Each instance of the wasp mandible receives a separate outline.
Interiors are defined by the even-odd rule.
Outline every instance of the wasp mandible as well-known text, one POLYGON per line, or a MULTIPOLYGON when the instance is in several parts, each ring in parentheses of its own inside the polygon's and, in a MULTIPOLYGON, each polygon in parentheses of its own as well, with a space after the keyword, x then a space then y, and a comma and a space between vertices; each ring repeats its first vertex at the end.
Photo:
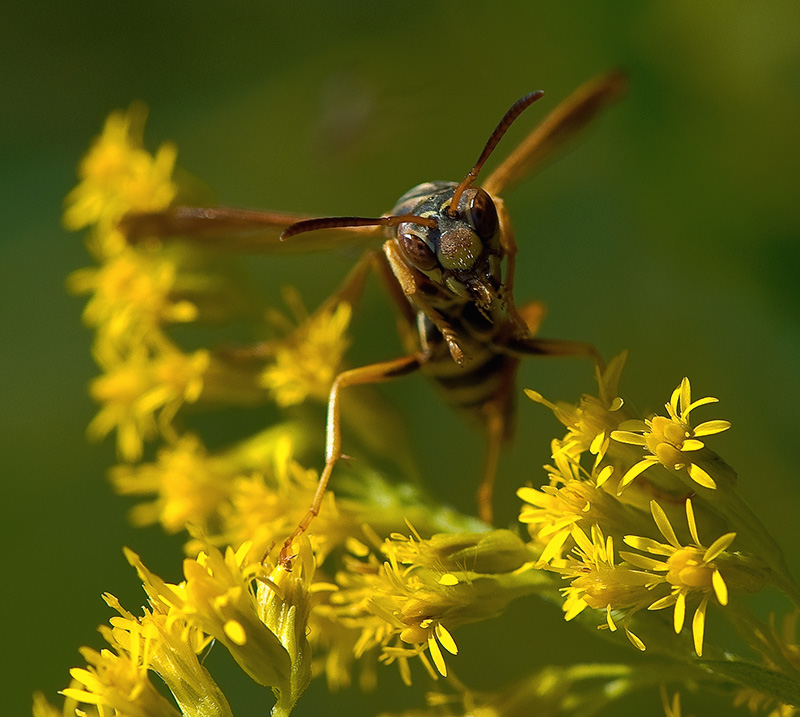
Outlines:
POLYGON ((406 192, 387 215, 375 218, 343 217, 310 218, 296 215, 225 208, 174 207, 161 212, 130 214, 121 223, 131 243, 150 236, 180 236, 209 241, 224 240, 226 247, 255 252, 286 250, 296 245, 304 250, 316 250, 348 243, 365 245, 364 253, 346 280, 342 295, 361 283, 369 270, 377 272, 398 310, 405 329, 406 356, 344 371, 335 378, 328 399, 325 463, 311 507, 281 548, 280 563, 291 567, 293 541, 307 529, 318 511, 335 464, 342 455, 340 411, 341 392, 348 386, 384 382, 420 370, 438 385, 447 404, 476 417, 487 435, 485 460, 478 495, 479 514, 487 523, 492 521, 492 493, 501 445, 510 435, 513 422, 516 372, 522 356, 584 356, 601 361, 594 347, 587 343, 536 337, 514 302, 513 285, 517 247, 505 205, 498 195, 530 173, 624 91, 625 81, 620 73, 610 73, 584 84, 563 102, 479 185, 475 182, 483 166, 515 118, 544 95, 538 90, 518 100, 506 113, 489 138, 475 165, 460 182, 425 182, 406 192))

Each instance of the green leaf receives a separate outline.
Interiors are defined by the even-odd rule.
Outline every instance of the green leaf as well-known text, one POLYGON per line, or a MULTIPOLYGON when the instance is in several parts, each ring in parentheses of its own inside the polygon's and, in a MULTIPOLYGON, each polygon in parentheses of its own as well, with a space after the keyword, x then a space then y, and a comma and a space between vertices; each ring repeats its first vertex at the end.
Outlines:
POLYGON ((723 661, 701 660, 698 665, 719 676, 723 676, 740 685, 754 689, 761 693, 768 694, 786 705, 800 706, 800 683, 782 674, 753 663, 742 661, 723 661))

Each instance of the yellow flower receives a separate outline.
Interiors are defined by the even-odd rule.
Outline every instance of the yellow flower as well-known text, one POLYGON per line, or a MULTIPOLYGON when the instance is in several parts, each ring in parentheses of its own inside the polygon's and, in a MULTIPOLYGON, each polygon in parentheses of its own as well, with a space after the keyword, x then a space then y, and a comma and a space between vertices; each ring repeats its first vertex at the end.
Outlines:
POLYGON ((70 290, 76 294, 93 293, 82 315, 86 324, 97 329, 97 342, 109 341, 113 346, 134 347, 143 342, 153 343, 153 334, 157 335, 163 324, 194 321, 197 316, 197 307, 189 301, 174 299, 172 295, 178 269, 177 264, 160 253, 154 253, 145 248, 126 248, 97 268, 87 268, 76 271, 67 279, 70 290))
POLYGON ((217 516, 230 495, 235 473, 225 468, 223 461, 209 455, 196 436, 183 436, 175 445, 163 448, 158 452, 156 462, 135 466, 121 465, 112 469, 110 478, 121 495, 157 495, 156 501, 137 505, 131 512, 132 523, 141 526, 159 522, 168 533, 175 533, 191 525, 205 530, 217 516))
POLYGON ((310 541, 305 536, 298 541, 298 552, 289 571, 278 564, 274 565, 269 574, 258 580, 256 598, 260 618, 269 630, 277 636, 289 656, 291 669, 288 681, 278 686, 279 694, 278 702, 272 712, 272 717, 288 715, 299 697, 309 684, 312 676, 311 651, 307 636, 307 629, 311 606, 311 596, 316 565, 310 541))
POLYGON ((109 116, 102 132, 80 164, 79 171, 80 184, 67 196, 63 222, 68 229, 74 230, 93 225, 97 227, 93 248, 96 255, 103 257, 118 253, 125 245, 125 239, 115 227, 124 214, 130 211, 153 211, 165 208, 172 202, 177 190, 171 179, 177 150, 170 144, 163 144, 153 156, 143 149, 142 140, 146 111, 142 105, 133 105, 127 113, 115 112, 109 116))
MULTIPOLYGON (((230 544, 240 544, 245 540, 252 543, 253 551, 261 555, 277 543, 281 543, 296 527, 310 505, 318 484, 318 472, 313 469, 306 469, 292 458, 293 440, 287 435, 270 437, 275 442, 270 458, 262 464, 243 471, 233 479, 230 494, 230 505, 224 516, 221 540, 230 544)), ((357 531, 359 525, 340 514, 333 492, 329 489, 324 496, 322 509, 312 524, 309 535, 316 554, 322 560, 335 547, 343 542, 348 534, 357 531)))
POLYGON ((652 577, 627 565, 615 563, 614 545, 612 536, 605 537, 600 527, 596 524, 592 526, 590 538, 580 527, 573 526, 572 536, 576 546, 565 560, 552 562, 547 569, 560 573, 565 579, 571 579, 570 585, 560 590, 565 598, 563 606, 565 620, 571 621, 588 607, 597 610, 606 610, 606 623, 599 627, 617 631, 615 612, 623 617, 623 627, 630 642, 639 650, 645 650, 644 642, 629 629, 628 622, 633 614, 644 607, 651 601, 650 590, 652 577))
MULTIPOLYGON (((285 407, 298 404, 310 397, 326 402, 333 382, 340 370, 344 355, 350 343, 347 332, 352 313, 350 303, 340 302, 332 307, 325 305, 318 311, 305 319, 286 339, 276 342, 272 364, 265 369, 261 379, 262 385, 270 390, 279 406, 285 407)), ((297 309, 300 303, 289 295, 290 304, 297 309)))
POLYGON ((224 554, 210 546, 195 559, 184 560, 185 581, 178 585, 169 585, 146 569, 137 555, 126 549, 127 559, 136 569, 152 602, 160 602, 167 606, 172 619, 179 617, 220 641, 249 676, 259 684, 278 687, 288 684, 291 668, 290 656, 276 635, 267 628, 259 617, 258 606, 251 588, 252 581, 264 575, 264 567, 260 563, 246 563, 250 545, 245 543, 236 551, 229 547, 224 554))
POLYGON ((609 434, 626 418, 620 411, 624 403, 618 395, 618 387, 619 379, 628 354, 624 352, 612 359, 603 371, 597 366, 595 370, 599 397, 584 394, 577 406, 566 402, 551 403, 537 392, 529 389, 524 390, 529 398, 550 408, 558 420, 568 428, 568 434, 560 444, 560 450, 575 459, 588 449, 597 457, 597 463, 601 460, 607 448, 609 434))
POLYGON ((448 673, 439 644, 449 652, 456 655, 457 649, 449 633, 440 622, 442 606, 434 607, 437 595, 454 588, 442 586, 439 581, 443 574, 420 576, 410 567, 402 567, 391 554, 387 562, 380 563, 371 554, 365 562, 351 562, 348 571, 337 575, 338 590, 329 595, 330 610, 319 610, 328 620, 337 621, 349 630, 340 636, 352 645, 353 657, 361 659, 379 650, 381 661, 387 664, 397 662, 403 682, 411 684, 410 658, 419 657, 432 679, 448 673), (435 664, 435 669, 427 656, 428 649, 435 664))
POLYGON ((103 406, 87 428, 90 438, 101 439, 116 428, 118 449, 124 460, 137 460, 141 455, 144 441, 154 438, 159 432, 171 438, 176 438, 171 425, 172 418, 183 403, 197 401, 202 390, 204 378, 210 359, 208 351, 200 350, 188 355, 174 348, 167 348, 159 355, 154 357, 142 346, 125 358, 98 355, 98 360, 107 372, 93 381, 90 388, 91 396, 103 406))
POLYGON ((534 541, 542 550, 538 561, 545 563, 561 555, 567 542, 571 538, 573 527, 580 526, 587 528, 596 523, 609 524, 624 522, 626 509, 602 487, 614 470, 610 465, 598 470, 596 465, 591 474, 587 474, 574 457, 561 450, 561 441, 553 440, 553 465, 545 467, 550 477, 550 484, 537 489, 529 486, 520 488, 516 495, 528 504, 522 507, 519 520, 528 525, 529 532, 534 541))
POLYGON ((152 635, 141 634, 131 643, 131 653, 118 646, 116 654, 107 648, 99 652, 89 648, 82 648, 81 653, 88 664, 86 668, 74 668, 69 672, 77 685, 61 691, 65 696, 78 702, 97 706, 101 710, 111 710, 113 714, 129 715, 133 717, 179 717, 180 713, 158 692, 148 678, 149 657, 152 635))
POLYGON ((158 674, 171 691, 183 714, 188 717, 232 717, 232 711, 223 693, 198 658, 199 654, 208 647, 211 641, 199 628, 169 614, 168 608, 162 603, 154 603, 151 610, 144 609, 144 616, 138 619, 122 607, 114 596, 105 593, 104 598, 107 604, 118 612, 119 616, 111 619, 112 628, 102 627, 101 632, 110 644, 119 646, 128 652, 136 651, 139 641, 146 641, 149 669, 158 674))
MULTIPOLYGON (((457 647, 450 631, 455 626, 500 614, 513 598, 540 591, 550 580, 527 561, 530 555, 520 539, 508 531, 435 536, 425 541, 417 535, 408 537, 394 535, 382 543, 381 550, 386 559, 383 563, 370 553, 364 561, 352 559, 336 577, 338 589, 329 595, 327 603, 314 612, 329 625, 338 621, 340 639, 350 646, 356 658, 363 659, 378 650, 382 663, 397 662, 403 682, 411 683, 410 659, 419 658, 431 677, 448 674, 444 653, 457 654, 457 647)), ((336 655, 344 651, 335 647, 336 655)))
POLYGON ((708 603, 713 593, 721 607, 728 604, 728 587, 720 569, 720 559, 733 541, 737 534, 731 532, 721 536, 708 547, 704 547, 699 538, 691 500, 686 500, 686 514, 689 531, 694 542, 686 546, 681 545, 663 508, 655 501, 651 502, 652 515, 660 533, 667 540, 666 544, 647 537, 629 535, 624 538, 626 545, 651 554, 665 557, 661 560, 628 552, 620 553, 627 562, 641 569, 657 575, 664 574, 662 579, 670 586, 671 591, 669 595, 653 602, 647 609, 654 610, 674 606, 673 626, 676 634, 681 632, 685 619, 687 598, 698 593, 702 596, 692 621, 692 631, 695 650, 698 656, 702 655, 705 624, 708 603))
POLYGON ((692 481, 705 488, 715 489, 717 484, 710 474, 698 464, 697 452, 704 448, 704 443, 699 438, 719 433, 730 428, 730 422, 723 420, 707 421, 693 428, 689 420, 689 414, 697 407, 716 402, 717 398, 707 397, 692 401, 689 379, 685 377, 672 394, 670 401, 665 404, 669 417, 657 416, 645 421, 629 421, 611 434, 611 439, 624 443, 645 447, 651 454, 630 467, 620 482, 620 491, 650 466, 659 463, 675 471, 685 471, 692 481))

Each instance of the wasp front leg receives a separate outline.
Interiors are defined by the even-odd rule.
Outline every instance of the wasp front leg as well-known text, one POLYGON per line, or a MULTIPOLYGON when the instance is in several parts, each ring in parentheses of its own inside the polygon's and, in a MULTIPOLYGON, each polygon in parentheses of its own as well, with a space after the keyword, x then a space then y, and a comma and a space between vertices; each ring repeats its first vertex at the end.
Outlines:
POLYGON ((325 465, 322 472, 310 507, 298 525, 284 543, 279 556, 279 562, 285 569, 290 570, 293 557, 292 546, 294 540, 304 533, 318 513, 334 467, 342 456, 341 445, 341 391, 349 386, 379 383, 388 381, 411 373, 419 368, 427 359, 427 355, 423 353, 415 353, 402 358, 344 371, 335 378, 329 395, 326 432, 325 465))
POLYGON ((450 323, 425 299, 420 290, 420 278, 407 264, 396 245, 391 240, 384 243, 384 252, 392 271, 404 294, 434 325, 439 331, 447 343, 451 355, 454 361, 460 365, 464 364, 466 356, 458 340, 457 334, 450 323))

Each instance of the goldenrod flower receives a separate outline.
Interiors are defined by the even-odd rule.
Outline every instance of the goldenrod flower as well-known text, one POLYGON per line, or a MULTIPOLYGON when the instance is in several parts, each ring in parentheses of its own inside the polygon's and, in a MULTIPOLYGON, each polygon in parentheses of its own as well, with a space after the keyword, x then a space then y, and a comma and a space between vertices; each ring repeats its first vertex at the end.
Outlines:
POLYGON ((102 133, 79 165, 80 184, 67 196, 63 222, 68 229, 75 230, 90 226, 96 226, 92 247, 97 256, 106 257, 115 254, 125 246, 125 239, 115 227, 123 215, 131 211, 152 211, 166 208, 175 197, 177 189, 171 178, 177 152, 172 144, 163 144, 153 156, 143 149, 142 140, 146 111, 142 105, 133 105, 127 113, 115 112, 108 117, 102 133))
POLYGON ((174 533, 185 529, 190 525, 206 530, 210 529, 210 523, 217 517, 231 494, 236 473, 227 468, 223 460, 209 455, 197 436, 189 435, 181 437, 174 445, 159 450, 156 462, 137 465, 120 465, 111 470, 110 477, 118 492, 123 495, 156 495, 156 500, 138 505, 130 512, 133 523, 142 526, 160 522, 167 532, 174 533))
MULTIPOLYGON (((520 520, 527 528, 526 540, 431 501, 418 484, 399 419, 365 391, 342 395, 341 426, 350 460, 342 461, 322 498, 321 512, 298 538, 291 569, 271 559, 304 518, 316 496, 326 431, 321 411, 300 404, 326 401, 345 360, 352 309, 368 264, 362 260, 334 296, 309 313, 294 289, 283 290, 288 316, 262 303, 233 266, 213 252, 213 241, 177 241, 152 235, 130 243, 119 226, 128 212, 161 212, 175 199, 174 146, 164 145, 151 155, 142 146, 144 110, 114 113, 80 166, 80 184, 68 197, 63 222, 70 228, 89 227, 88 246, 100 266, 72 273, 70 290, 90 295, 83 319, 96 333, 92 351, 103 372, 90 387, 101 408, 88 429, 95 438, 115 431, 122 460, 137 463, 151 440, 153 460, 112 470, 113 485, 123 494, 146 497, 131 513, 139 526, 158 522, 169 532, 188 531, 183 581, 171 585, 154 574, 129 550, 150 601, 140 617, 126 611, 111 594, 104 599, 118 614, 101 631, 110 648, 82 651, 89 666, 73 671, 64 712, 100 716, 230 717, 228 701, 199 656, 214 643, 227 649, 246 675, 275 694, 274 717, 286 717, 313 676, 324 673, 332 690, 357 681, 364 690, 376 686, 378 665, 395 663, 407 684, 417 659, 442 687, 414 717, 593 714, 635 688, 660 686, 665 714, 680 717, 679 685, 713 683, 719 692, 739 690, 738 700, 785 717, 794 711, 800 650, 790 614, 779 629, 760 621, 738 597, 771 584, 800 604, 800 592, 772 538, 735 491, 735 474, 703 440, 731 426, 717 419, 691 426, 692 411, 717 399, 692 400, 688 378, 672 393, 664 415, 642 419, 618 392, 625 353, 595 371, 599 390, 570 404, 528 390, 529 398, 548 407, 567 430, 551 441, 552 460, 545 466, 544 485, 525 475, 520 520), (634 648, 658 652, 658 665, 632 651, 624 663, 538 667, 516 684, 475 693, 452 675, 459 626, 496 617, 516 598, 539 595, 562 605, 564 619, 627 635, 634 648), (707 607, 714 600, 754 654, 741 658, 705 634, 707 607), (228 420, 233 409, 269 404, 255 433, 224 439, 240 423, 228 420), (175 699, 177 709, 154 689, 148 674, 156 673, 175 699), (677 532, 666 515, 685 506, 687 526, 677 532), (199 420, 186 404, 223 412, 199 420), (698 525, 718 538, 707 547, 700 541, 698 525), (690 642, 684 632, 687 611, 693 612, 690 642), (756 659, 765 681, 751 677, 756 659)), ((52 706, 37 697, 35 717, 55 717, 52 706)), ((543 314, 536 308, 526 314, 531 328, 543 314)))
MULTIPOLYGON (((321 401, 327 401, 334 379, 341 369, 342 360, 350 342, 347 332, 352 314, 350 303, 341 302, 331 307, 324 305, 321 310, 308 317, 296 316, 302 322, 289 336, 275 343, 272 361, 262 374, 261 384, 271 392, 279 406, 291 406, 305 401, 309 396, 321 401)), ((298 301, 294 300, 291 305, 302 308, 298 301)))
POLYGON ((288 684, 291 670, 290 656, 276 635, 268 629, 260 619, 258 607, 251 586, 252 581, 265 573, 262 563, 245 563, 250 548, 249 544, 244 544, 236 551, 228 547, 224 554, 210 546, 196 558, 184 560, 185 581, 178 585, 167 584, 145 568, 138 556, 127 549, 126 554, 130 563, 137 569, 151 600, 161 602, 167 606, 171 616, 179 616, 223 643, 245 672, 261 685, 280 687, 288 684))
POLYGON ((628 354, 624 352, 612 359, 604 370, 596 367, 595 372, 598 385, 598 397, 584 394, 577 405, 564 402, 553 403, 547 400, 539 393, 529 389, 525 390, 526 395, 533 400, 550 408, 558 420, 568 428, 568 434, 560 444, 559 451, 575 458, 589 449, 597 458, 598 462, 602 458, 608 445, 608 437, 626 417, 620 410, 624 404, 618 393, 619 379, 628 354))
MULTIPOLYGON (((287 441, 277 449, 273 465, 238 476, 231 486, 230 509, 225 517, 222 538, 226 543, 238 544, 247 539, 262 554, 273 545, 285 539, 297 525, 310 505, 318 483, 318 471, 301 467, 291 456, 291 444, 287 441)), ((343 542, 348 529, 355 530, 356 526, 340 515, 333 491, 328 491, 323 500, 323 508, 314 523, 314 530, 310 536, 316 552, 323 558, 335 547, 343 542)))
POLYGON ((260 619, 271 632, 276 635, 288 654, 291 665, 289 679, 278 686, 278 701, 272 713, 273 717, 288 715, 299 697, 309 684, 312 676, 311 649, 307 637, 307 628, 311 607, 311 599, 316 565, 310 542, 306 536, 298 541, 299 547, 290 571, 277 563, 269 573, 258 581, 256 597, 260 619))
POLYGON ((142 344, 153 345, 158 342, 161 329, 166 324, 188 322, 197 319, 198 309, 192 302, 175 298, 173 293, 178 267, 175 261, 147 248, 133 248, 127 247, 97 268, 85 268, 73 272, 68 279, 69 289, 76 294, 91 293, 92 297, 86 305, 83 315, 86 324, 97 329, 99 342, 110 342, 112 347, 132 348, 142 344))
MULTIPOLYGON (((517 496, 525 502, 519 517, 520 522, 527 524, 530 535, 541 550, 539 561, 544 564, 561 555, 570 538, 574 527, 590 530, 593 524, 620 525, 630 522, 630 511, 603 488, 613 471, 612 466, 606 466, 599 470, 595 467, 591 474, 586 474, 576 459, 561 450, 561 441, 553 440, 553 465, 545 467, 550 477, 550 484, 537 489, 527 486, 517 490, 517 496)), ((567 549, 575 544, 571 542, 567 549)))
POLYGON ((138 619, 122 607, 114 596, 107 594, 103 596, 107 604, 118 612, 119 616, 111 619, 112 628, 102 627, 101 631, 109 643, 130 652, 137 649, 137 642, 146 640, 148 668, 159 676, 168 687, 184 715, 191 717, 232 717, 232 711, 222 691, 199 660, 198 655, 207 648, 211 641, 197 626, 170 614, 169 608, 161 602, 153 602, 151 610, 145 609, 143 617, 138 619))
POLYGON ((645 447, 651 454, 630 467, 621 480, 620 490, 631 483, 634 479, 652 465, 659 463, 675 471, 685 471, 692 481, 705 488, 714 489, 718 486, 714 479, 698 462, 699 451, 704 448, 704 444, 699 438, 719 433, 730 428, 730 422, 723 420, 710 420, 692 428, 688 415, 699 406, 717 402, 717 398, 707 397, 692 401, 689 379, 685 377, 672 394, 670 401, 665 404, 669 417, 658 416, 642 421, 629 421, 611 435, 612 440, 645 447))
POLYGON ((572 534, 576 546, 564 561, 553 561, 548 569, 558 572, 565 578, 571 580, 570 585, 560 590, 565 597, 563 608, 566 621, 572 620, 588 607, 597 610, 604 610, 606 614, 606 624, 601 626, 616 632, 617 626, 614 614, 623 615, 623 627, 630 642, 639 650, 645 650, 645 643, 630 630, 628 624, 630 616, 651 602, 650 587, 653 579, 646 573, 615 561, 613 538, 605 535, 596 523, 591 530, 591 537, 578 527, 573 527, 572 534))
POLYGON ((118 645, 115 652, 108 649, 98 651, 88 648, 82 648, 81 653, 87 663, 87 668, 75 668, 69 671, 77 685, 63 690, 65 696, 78 702, 97 706, 101 710, 112 710, 111 714, 130 715, 134 717, 177 717, 181 714, 158 692, 148 678, 149 654, 152 639, 152 635, 140 634, 132 641, 130 653, 118 645))
POLYGON ((526 561, 531 557, 521 540, 508 531, 493 531, 489 533, 442 535, 424 541, 417 535, 409 537, 394 535, 380 546, 385 562, 370 554, 365 561, 351 560, 336 577, 339 589, 329 595, 326 609, 321 611, 327 621, 336 619, 359 635, 352 648, 357 658, 378 650, 384 663, 397 663, 404 682, 411 683, 410 659, 419 658, 431 677, 447 674, 444 651, 457 655, 457 646, 449 630, 459 625, 499 614, 511 600, 522 595, 539 592, 549 580, 526 561))
POLYGON ((673 627, 676 633, 680 633, 684 624, 688 597, 698 594, 702 596, 692 621, 692 631, 695 650, 698 656, 702 655, 705 624, 708 603, 713 593, 721 607, 728 604, 728 587, 719 567, 724 564, 720 559, 736 537, 736 533, 727 533, 719 537, 708 547, 703 546, 699 537, 691 500, 686 500, 686 514, 689 531, 694 542, 686 546, 681 545, 663 508, 655 501, 651 502, 652 515, 660 533, 667 540, 666 544, 647 537, 629 535, 625 537, 625 543, 631 547, 666 558, 661 560, 627 552, 621 554, 626 561, 640 569, 657 575, 664 574, 662 579, 670 586, 670 594, 651 603, 648 608, 653 611, 674 605, 673 627))
POLYGON ((103 406, 89 425, 88 430, 90 438, 99 439, 116 429, 118 450, 124 459, 135 460, 141 456, 144 441, 154 439, 160 432, 171 438, 176 437, 171 426, 172 418, 184 402, 194 402, 199 398, 210 361, 209 351, 202 349, 190 354, 185 354, 175 348, 167 348, 155 357, 146 348, 140 347, 125 358, 109 354, 97 357, 107 372, 93 381, 90 390, 92 397, 103 406))

